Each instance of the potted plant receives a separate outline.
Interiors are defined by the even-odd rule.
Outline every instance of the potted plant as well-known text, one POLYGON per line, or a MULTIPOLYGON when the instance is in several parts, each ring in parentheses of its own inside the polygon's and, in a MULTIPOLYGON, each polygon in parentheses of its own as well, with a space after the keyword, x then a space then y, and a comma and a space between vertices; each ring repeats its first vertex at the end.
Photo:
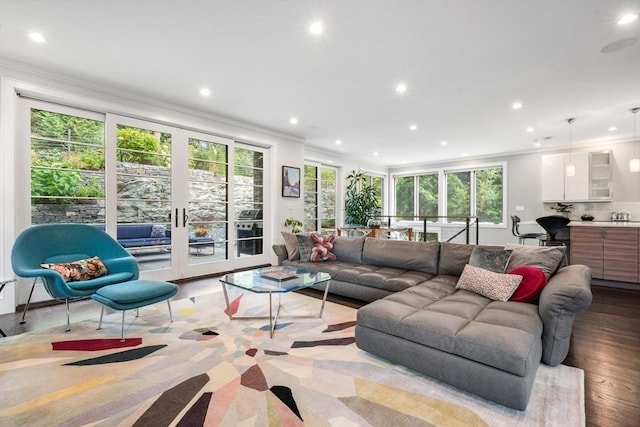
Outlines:
POLYGON ((301 232, 304 223, 294 218, 287 218, 284 223, 284 225, 290 232, 295 234, 301 232))
POLYGON ((353 170, 347 176, 347 183, 345 195, 345 221, 347 225, 365 227, 370 219, 374 218, 378 212, 379 208, 379 203, 376 188, 368 183, 366 174, 360 170, 357 171, 353 170))
POLYGON ((551 206, 551 209, 556 211, 557 215, 562 216, 568 217, 568 214, 571 213, 571 209, 573 208, 573 204, 566 204, 559 202, 558 202, 556 206, 551 206))

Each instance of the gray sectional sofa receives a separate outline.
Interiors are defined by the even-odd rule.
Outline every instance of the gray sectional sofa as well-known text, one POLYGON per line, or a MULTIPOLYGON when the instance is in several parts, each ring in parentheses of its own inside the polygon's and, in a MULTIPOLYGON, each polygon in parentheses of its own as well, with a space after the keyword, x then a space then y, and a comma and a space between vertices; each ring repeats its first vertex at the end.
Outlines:
POLYGON ((370 302, 357 311, 356 343, 361 349, 490 400, 518 410, 526 408, 540 361, 552 367, 560 364, 568 353, 573 322, 576 314, 590 305, 592 297, 590 288, 591 274, 588 267, 580 265, 563 266, 556 271, 562 259, 562 249, 513 245, 508 270, 519 265, 542 262, 550 278, 536 303, 496 301, 465 289, 456 289, 456 285, 476 246, 450 243, 427 243, 365 238, 338 237, 333 246, 337 261, 311 263, 297 259, 291 241, 273 246, 280 265, 294 265, 331 274, 330 292, 370 302))

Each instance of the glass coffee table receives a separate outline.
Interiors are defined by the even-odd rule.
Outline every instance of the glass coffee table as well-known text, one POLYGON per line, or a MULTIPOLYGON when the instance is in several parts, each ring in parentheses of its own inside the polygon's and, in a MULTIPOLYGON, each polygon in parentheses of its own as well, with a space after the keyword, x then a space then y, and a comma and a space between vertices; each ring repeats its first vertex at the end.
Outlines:
MULTIPOLYGON (((270 335, 272 339, 281 307, 281 296, 286 293, 310 287, 319 283, 326 282, 324 292, 318 317, 322 317, 324 307, 329 289, 331 276, 327 273, 317 272, 292 266, 277 266, 257 269, 228 274, 220 279, 223 288, 225 300, 227 307, 227 314, 231 320, 242 319, 270 319, 270 335), (264 293, 269 295, 269 316, 237 316, 232 313, 230 305, 227 287, 229 285, 256 293, 264 293), (274 311, 274 304, 273 300, 274 294, 277 294, 277 307, 274 311)), ((316 316, 294 315, 288 315, 287 318, 307 318, 316 316)))

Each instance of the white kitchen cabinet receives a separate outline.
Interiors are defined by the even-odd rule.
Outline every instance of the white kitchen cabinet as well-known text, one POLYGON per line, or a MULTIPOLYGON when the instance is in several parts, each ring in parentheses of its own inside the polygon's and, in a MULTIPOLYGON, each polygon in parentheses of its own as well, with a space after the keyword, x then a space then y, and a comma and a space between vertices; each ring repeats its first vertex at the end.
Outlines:
POLYGON ((589 153, 567 153, 563 154, 542 155, 541 160, 541 192, 542 200, 546 202, 583 201, 589 200, 590 172, 589 157, 589 153), (575 166, 575 175, 570 177, 566 175, 566 166, 572 162, 575 166))

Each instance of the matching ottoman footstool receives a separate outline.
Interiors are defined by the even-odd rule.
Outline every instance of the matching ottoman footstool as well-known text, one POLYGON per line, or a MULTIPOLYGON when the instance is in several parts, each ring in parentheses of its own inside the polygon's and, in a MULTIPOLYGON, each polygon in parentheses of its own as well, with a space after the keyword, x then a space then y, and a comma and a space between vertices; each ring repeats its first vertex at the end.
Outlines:
MULTIPOLYGON (((158 281, 144 280, 134 280, 103 287, 97 290, 91 297, 93 299, 113 309, 122 311, 122 326, 121 341, 124 341, 124 315, 126 310, 135 309, 162 301, 167 300, 170 318, 173 322, 169 299, 175 295, 178 290, 178 286, 172 283, 158 281)), ((101 329, 104 310, 104 305, 101 311, 99 327, 97 329, 101 329)))

